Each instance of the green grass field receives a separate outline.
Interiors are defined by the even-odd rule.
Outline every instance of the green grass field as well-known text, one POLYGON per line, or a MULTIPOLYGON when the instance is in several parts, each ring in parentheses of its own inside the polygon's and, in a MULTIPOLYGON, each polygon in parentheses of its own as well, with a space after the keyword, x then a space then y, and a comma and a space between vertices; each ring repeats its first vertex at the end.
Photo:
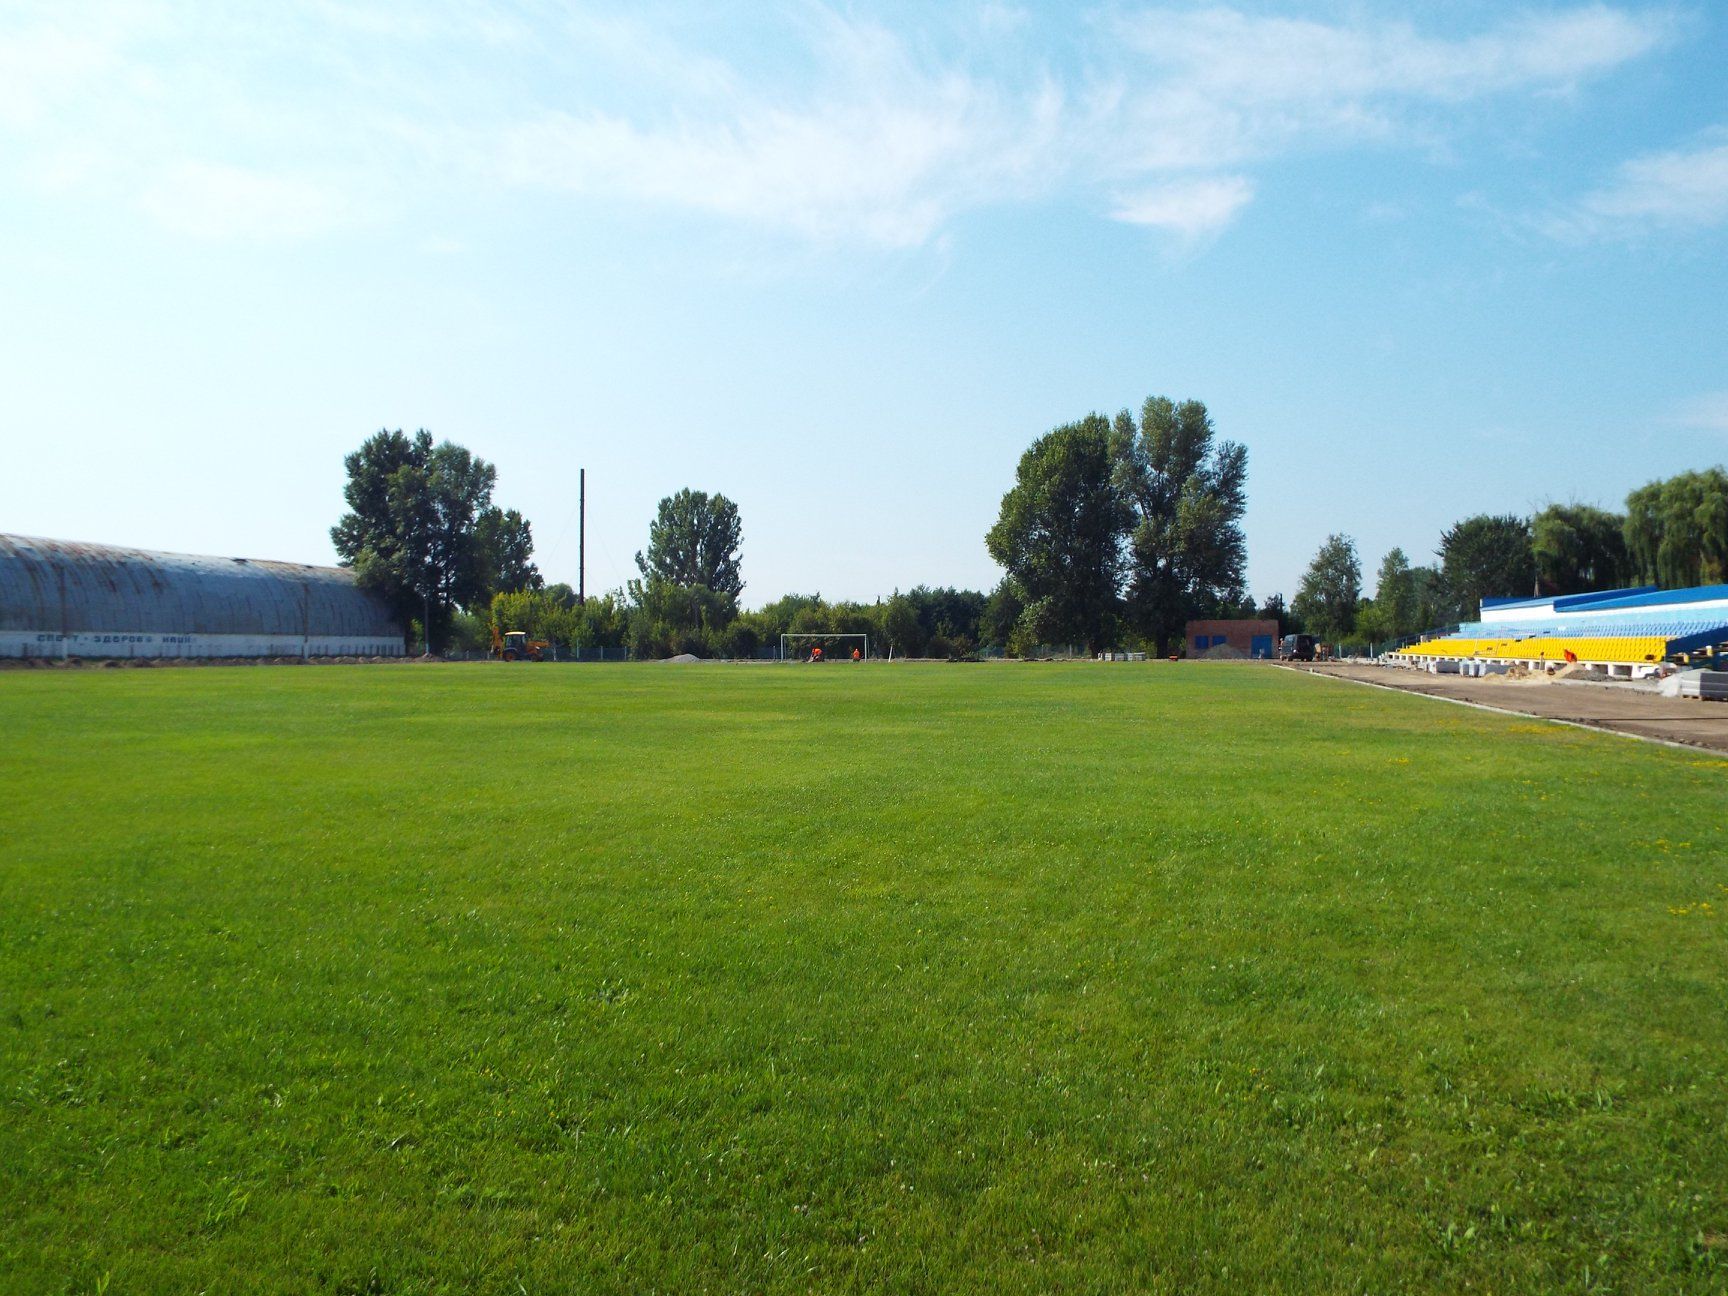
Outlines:
POLYGON ((266 668, 10 673, 0 687, 0 1290, 12 1292, 1709 1292, 1728 1280, 1728 762, 1250 665, 266 668))

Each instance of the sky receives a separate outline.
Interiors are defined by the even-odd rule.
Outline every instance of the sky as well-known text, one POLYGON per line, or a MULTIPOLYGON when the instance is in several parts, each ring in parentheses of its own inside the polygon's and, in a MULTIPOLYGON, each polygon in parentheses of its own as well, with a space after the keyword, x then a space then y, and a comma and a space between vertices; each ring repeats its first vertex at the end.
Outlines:
POLYGON ((1288 594, 1328 533, 1354 537, 1368 577, 1391 546, 1428 562, 1446 525, 1473 512, 1531 512, 1553 501, 1619 505, 1636 485, 1728 456, 1728 7, 1709 3, 897 4, 283 0, 279 3, 0 0, 0 531, 211 554, 331 563, 347 453, 378 428, 430 429, 497 465, 496 500, 529 516, 546 578, 577 581, 577 470, 588 470, 588 590, 622 586, 660 498, 684 487, 727 494, 741 509, 746 605, 794 592, 867 599, 923 583, 988 589, 1000 576, 982 543, 1024 449, 1050 427, 1159 396, 1205 401, 1220 433, 1249 448, 1248 577, 1254 595, 1288 594))

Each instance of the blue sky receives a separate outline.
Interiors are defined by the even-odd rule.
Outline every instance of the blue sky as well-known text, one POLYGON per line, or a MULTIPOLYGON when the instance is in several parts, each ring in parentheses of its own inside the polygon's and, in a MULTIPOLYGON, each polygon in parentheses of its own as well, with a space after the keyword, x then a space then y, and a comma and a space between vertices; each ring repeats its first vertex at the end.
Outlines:
POLYGON ((6 1, 0 17, 0 530, 212 553, 330 562, 346 452, 378 427, 430 428, 496 463, 499 501, 531 517, 547 577, 575 581, 576 469, 589 469, 589 588, 621 585, 659 497, 684 486, 727 493, 741 506, 747 603, 794 591, 863 598, 924 582, 989 587, 998 576, 981 543, 1023 448, 1051 425, 1160 394, 1206 400, 1221 431, 1250 447, 1250 586, 1286 594, 1329 531, 1355 536, 1368 572, 1393 544, 1423 561, 1453 519, 1570 499, 1616 506, 1644 480, 1728 458, 1728 15, 1721 6, 1557 3, 1103 5, 408 3, 326 0, 268 5, 6 1))

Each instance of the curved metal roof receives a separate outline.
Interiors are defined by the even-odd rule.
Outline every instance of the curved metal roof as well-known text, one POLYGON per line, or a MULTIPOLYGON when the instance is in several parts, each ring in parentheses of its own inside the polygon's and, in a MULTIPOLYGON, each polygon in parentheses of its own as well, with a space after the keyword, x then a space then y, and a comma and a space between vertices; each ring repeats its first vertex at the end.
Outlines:
POLYGON ((382 599, 357 586, 353 573, 345 569, 261 560, 190 555, 0 534, 0 631, 115 632, 399 637, 403 631, 382 599))

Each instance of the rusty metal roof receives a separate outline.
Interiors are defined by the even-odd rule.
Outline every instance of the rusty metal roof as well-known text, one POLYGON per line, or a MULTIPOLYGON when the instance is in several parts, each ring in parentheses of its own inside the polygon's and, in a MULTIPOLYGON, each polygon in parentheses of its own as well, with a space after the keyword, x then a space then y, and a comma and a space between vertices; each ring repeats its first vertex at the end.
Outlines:
POLYGON ((356 585, 353 573, 345 569, 265 560, 190 555, 31 537, 0 534, 0 631, 113 632, 397 637, 403 633, 383 600, 356 585))

